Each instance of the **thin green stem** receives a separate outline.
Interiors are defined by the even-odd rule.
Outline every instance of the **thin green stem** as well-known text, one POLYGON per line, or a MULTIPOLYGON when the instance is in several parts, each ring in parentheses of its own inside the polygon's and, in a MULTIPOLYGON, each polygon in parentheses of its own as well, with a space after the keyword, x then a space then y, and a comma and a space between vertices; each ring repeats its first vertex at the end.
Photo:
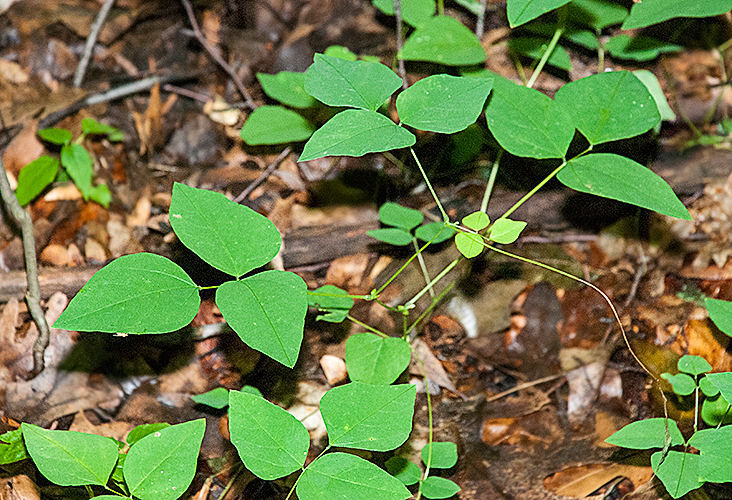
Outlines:
POLYGON ((481 204, 480 211, 485 213, 487 209, 490 198, 499 166, 504 151, 501 147, 498 152, 496 159, 493 163, 489 177, 481 204))
POLYGON ((369 325, 355 318, 349 314, 346 316, 349 320, 358 325, 384 338, 388 338, 388 335, 369 325))
POLYGON ((526 87, 531 88, 534 84, 557 44, 558 41, 564 31, 563 26, 559 26, 556 30, 546 50, 542 56, 538 64, 529 80, 526 85, 526 87))
POLYGON ((429 380, 424 363, 411 343, 409 345, 410 349, 420 365, 422 372, 428 411, 428 452, 427 459, 425 463, 425 470, 422 477, 418 491, 416 495, 416 500, 420 500, 422 492, 421 490, 423 481, 426 480, 429 475, 431 465, 433 436, 433 415, 431 401, 431 397, 429 389, 429 380))
POLYGON ((434 308, 455 285, 455 282, 451 282, 440 294, 433 298, 432 303, 425 310, 407 329, 407 335, 428 315, 429 315, 434 308))
POLYGON ((444 0, 438 0, 437 5, 438 15, 444 15, 444 0))
POLYGON ((554 170, 544 179, 540 182, 517 202, 508 210, 501 216, 502 218, 507 217, 520 207, 524 203, 529 199, 550 180, 559 173, 564 166, 566 166, 567 162, 568 161, 564 160, 561 165, 554 170))
POLYGON ((596 30, 596 39, 598 43, 598 74, 604 73, 604 62, 605 54, 604 43, 602 39, 600 30, 596 30))
POLYGON ((373 297, 370 295, 354 295, 348 294, 344 295, 332 293, 326 293, 315 291, 308 290, 306 295, 317 296, 328 297, 341 298, 345 297, 355 299, 369 300, 373 300, 373 297))
POLYGON ((412 255, 396 272, 396 273, 389 278, 379 289, 375 291, 375 296, 378 297, 384 290, 397 276, 403 272, 406 267, 416 258, 418 254, 422 252, 431 244, 432 240, 430 240, 423 245, 416 254, 412 255))
POLYGON ((222 491, 218 498, 223 500, 230 489, 231 489, 235 481, 242 473, 244 469, 242 464, 240 464, 235 472, 227 483, 225 487, 222 491))
POLYGON ((409 308, 413 307, 416 302, 431 288, 438 282, 456 266, 460 259, 455 259, 429 283, 419 292, 410 300, 404 305, 405 308, 409 308))
MULTIPOLYGON (((307 467, 305 467, 300 474, 293 485, 292 486, 285 500, 289 500, 295 490, 297 485, 302 477, 302 472, 304 472, 305 471, 307 467)), ((317 459, 324 455, 331 447, 329 444, 310 464, 314 463, 317 459)))
POLYGON ((449 223, 450 221, 448 216, 437 195, 422 166, 414 150, 410 146, 410 151, 417 164, 421 174, 425 182, 437 205, 443 217, 444 223, 449 223))
MULTIPOLYGON (((430 283, 430 279, 426 264, 418 246, 417 239, 413 237, 412 242, 414 248, 417 256, 418 261, 424 277, 426 283, 430 283)), ((433 289, 429 289, 430 296, 434 298, 435 294, 433 289)))

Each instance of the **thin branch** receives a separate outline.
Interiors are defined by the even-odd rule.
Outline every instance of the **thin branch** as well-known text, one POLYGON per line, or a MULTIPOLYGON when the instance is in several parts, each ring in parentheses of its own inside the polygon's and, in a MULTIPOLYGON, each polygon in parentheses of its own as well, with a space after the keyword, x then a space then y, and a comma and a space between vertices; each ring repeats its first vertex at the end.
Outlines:
POLYGON ((108 15, 115 1, 116 0, 105 0, 91 28, 91 31, 87 39, 83 54, 75 73, 73 83, 74 87, 79 88, 83 81, 88 64, 93 52, 93 49, 102 26, 108 15))
POLYGON ((401 52, 403 44, 402 23, 402 15, 401 0, 394 0, 394 8, 396 20, 397 53, 398 69, 399 75, 402 79, 402 87, 405 91, 408 87, 408 84, 406 76, 405 64, 403 59, 399 57, 399 53, 401 52))
POLYGON ((186 11, 194 32, 195 37, 199 42, 215 61, 231 78, 248 107, 253 110, 258 107, 255 103, 241 80, 234 70, 222 57, 216 48, 209 43, 201 31, 189 0, 180 0, 186 11))
POLYGON ((291 152, 291 147, 287 146, 266 169, 263 173, 241 192, 233 201, 236 203, 240 203, 252 193, 256 187, 269 177, 279 165, 291 152))
POLYGON ((38 270, 32 220, 29 214, 21 207, 10 186, 2 160, 0 158, 0 195, 7 211, 15 219, 21 230, 26 268, 27 284, 27 290, 25 296, 29 311, 33 320, 36 324, 39 334, 33 349, 33 368, 31 374, 31 378, 41 373, 45 367, 45 351, 50 341, 50 330, 40 303, 40 287, 38 277, 38 270))
POLYGON ((475 34, 478 39, 482 41, 484 33, 484 28, 485 16, 487 4, 487 0, 480 0, 481 12, 477 17, 475 34))

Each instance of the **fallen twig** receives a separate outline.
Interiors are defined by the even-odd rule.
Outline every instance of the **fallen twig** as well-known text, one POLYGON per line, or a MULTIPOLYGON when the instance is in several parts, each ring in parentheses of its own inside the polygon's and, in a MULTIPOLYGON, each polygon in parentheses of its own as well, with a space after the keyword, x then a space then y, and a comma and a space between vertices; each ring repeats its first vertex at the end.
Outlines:
POLYGON ((402 36, 402 17, 401 0, 394 0, 394 6, 396 21, 397 52, 398 69, 399 75, 402 80, 402 87, 405 91, 408 87, 408 82, 406 76, 405 64, 403 59, 399 57, 399 53, 401 52, 403 43, 402 36))
POLYGON ((115 0, 105 0, 91 28, 91 31, 87 39, 84 52, 75 73, 73 83, 74 87, 79 88, 83 81, 88 64, 93 52, 93 49, 102 26, 108 15, 113 5, 115 0))
POLYGON ((272 174, 279 165, 291 152, 291 147, 287 146, 278 156, 265 170, 262 174, 244 189, 233 201, 236 203, 240 203, 249 196, 254 189, 272 174))

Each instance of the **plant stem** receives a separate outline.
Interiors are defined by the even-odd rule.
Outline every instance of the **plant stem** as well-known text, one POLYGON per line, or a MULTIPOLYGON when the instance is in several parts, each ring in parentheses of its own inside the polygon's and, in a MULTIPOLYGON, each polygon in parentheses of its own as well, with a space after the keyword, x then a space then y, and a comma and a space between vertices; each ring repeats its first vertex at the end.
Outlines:
POLYGON ((429 241, 419 249, 417 253, 410 257, 388 280, 374 293, 377 298, 384 290, 397 276, 403 272, 406 267, 416 258, 418 254, 425 250, 429 245, 432 241, 429 241))
POLYGON ((555 32, 546 50, 542 56, 538 64, 529 80, 525 86, 531 89, 553 51, 563 31, 563 27, 559 26, 555 32))
POLYGON ((430 289, 438 282, 455 267, 459 261, 459 259, 455 259, 446 267, 429 283, 409 301, 403 306, 408 308, 413 307, 416 302, 430 289))
POLYGON ((605 54, 604 43, 602 39, 601 34, 598 29, 598 32, 596 33, 596 37, 598 44, 598 74, 603 73, 604 71, 604 62, 605 54))
POLYGON ((395 13, 396 23, 397 60, 398 68, 398 73, 402 80, 402 89, 405 90, 408 88, 408 82, 406 76, 405 64, 403 59, 399 55, 402 49, 403 44, 402 25, 402 9, 401 0, 394 0, 393 4, 395 13))
POLYGON ((499 166, 504 151, 501 147, 498 152, 496 159, 493 164, 481 204, 480 211, 486 212, 490 197, 494 186, 495 180, 499 166))
POLYGON ((449 223, 450 221, 448 216, 437 195, 422 166, 414 150, 410 146, 410 151, 417 164, 421 174, 441 213, 443 217, 444 223, 449 223))
POLYGON ((564 160, 561 165, 554 170, 544 179, 525 195, 508 210, 501 216, 502 218, 507 217, 511 214, 530 198, 542 187, 550 180, 559 173, 560 170, 565 167, 568 161, 564 160))
POLYGON ((420 500, 422 493, 422 483, 429 475, 431 465, 433 436, 433 418, 431 401, 431 397, 429 389, 429 381, 424 364, 413 346, 409 344, 410 349, 420 365, 423 377, 428 413, 428 441, 427 446, 429 446, 427 459, 425 465, 425 470, 420 483, 419 489, 416 495, 416 500, 420 500))
POLYGON ((476 34, 477 39, 482 40, 484 33, 484 25, 487 0, 480 0, 481 9, 481 13, 477 15, 475 35, 476 34))
POLYGON ((388 338, 388 335, 369 325, 360 321, 349 314, 346 316, 349 320, 358 325, 384 338, 388 338))
MULTIPOLYGON (((455 285, 455 282, 453 281, 441 292, 437 296, 433 298, 432 302, 418 318, 409 326, 407 330, 407 334, 413 330, 434 308, 455 285)), ((459 260, 462 256, 458 258, 459 260)))
POLYGON ((438 16, 439 15, 444 15, 444 0, 438 0, 437 5, 438 16))
MULTIPOLYGON (((423 257, 420 251, 416 238, 413 237, 412 241, 417 257, 418 261, 424 277, 426 284, 430 282, 429 274, 423 257)), ((435 294, 432 288, 429 289, 430 296, 434 298, 435 294)))

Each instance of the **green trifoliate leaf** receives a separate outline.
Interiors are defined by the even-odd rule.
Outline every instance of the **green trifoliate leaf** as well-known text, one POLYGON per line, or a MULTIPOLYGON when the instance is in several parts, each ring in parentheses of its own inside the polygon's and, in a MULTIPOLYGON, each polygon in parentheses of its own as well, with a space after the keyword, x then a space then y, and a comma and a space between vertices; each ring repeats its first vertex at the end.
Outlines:
POLYGON ((200 305, 199 289, 183 269, 168 259, 151 253, 139 253, 118 258, 97 272, 73 299, 53 326, 69 330, 135 334, 172 332, 190 324, 200 305))
POLYGON ((22 168, 18 176, 18 184, 15 193, 21 206, 25 206, 38 196, 48 185, 52 183, 58 173, 59 163, 56 159, 46 156, 41 156, 22 168))
POLYGON ((374 451, 388 451, 396 448, 404 443, 411 432, 416 390, 415 386, 410 384, 396 385, 372 385, 359 382, 353 382, 329 390, 321 399, 320 408, 328 432, 330 445, 374 451))
POLYGON ((669 373, 662 373, 661 377, 668 381, 673 387, 674 392, 679 395, 684 396, 692 394, 696 388, 696 384, 693 378, 684 373, 677 374, 673 375, 669 373))
POLYGON ((110 141, 119 141, 123 140, 123 133, 118 129, 113 127, 99 122, 91 118, 88 117, 83 119, 81 125, 83 133, 91 135, 106 135, 110 141))
POLYGON ((303 117, 295 112, 280 106, 274 106, 264 105, 254 110, 245 123, 241 131, 241 138, 249 145, 279 144, 306 140, 313 134, 315 127, 303 117))
POLYGON ((633 3, 633 7, 629 16, 623 24, 622 29, 641 28, 677 17, 695 17, 695 18, 716 16, 732 10, 732 0, 696 0, 692 2, 685 0, 644 0, 643 2, 633 3))
POLYGON ((705 298, 705 306, 709 313, 710 318, 720 330, 728 336, 732 336, 732 302, 709 298, 705 298))
POLYGON ((719 373, 714 373, 708 374, 704 377, 711 383, 719 390, 724 398, 728 401, 732 401, 732 372, 723 372, 719 373))
POLYGON ((328 56, 335 57, 349 61, 356 61, 359 57, 351 51, 346 47, 338 45, 331 45, 324 51, 324 55, 328 56))
POLYGON ((528 223, 521 221, 517 221, 503 217, 496 220, 493 224, 488 235, 489 239, 497 243, 504 244, 509 244, 515 242, 528 223))
POLYGON ((397 456, 393 456, 386 461, 385 465, 388 472, 395 477, 400 480, 403 484, 407 486, 415 484, 421 479, 421 472, 418 466, 412 462, 402 457, 397 456))
POLYGON ((700 480, 718 483, 725 483, 732 482, 732 426, 727 425, 716 429, 706 429, 698 431, 691 437, 689 444, 694 447, 700 450, 699 469, 700 480))
POLYGON ((387 151, 411 146, 415 144, 416 140, 415 136, 403 128, 398 126, 385 116, 370 110, 346 110, 337 114, 316 131, 306 144, 299 161, 305 161, 327 156, 362 156, 368 153, 387 151))
MULTIPOLYGON (((422 27, 435 13, 435 0, 402 0, 401 5, 402 19, 407 23, 414 27, 422 27)), ((374 0, 373 4, 384 13, 388 15, 395 15, 394 4, 393 0, 374 0)))
POLYGON ((708 398, 715 397, 720 393, 719 389, 713 384, 709 380, 706 376, 699 380, 699 386, 703 394, 708 398))
POLYGON ((382 223, 409 231, 413 229, 421 223, 423 219, 423 215, 420 211, 406 207, 390 202, 386 202, 379 208, 379 219, 382 223))
MULTIPOLYGON (((457 445, 452 442, 433 442, 431 445, 431 450, 432 454, 431 458, 430 467, 435 468, 449 469, 455 466, 458 460, 457 445)), ((421 449, 421 456, 423 463, 427 464, 430 450, 430 443, 428 444, 421 449)))
POLYGON ((50 128, 46 129, 42 129, 37 132, 40 138, 53 144, 62 145, 68 144, 72 141, 72 136, 71 132, 65 129, 55 128, 50 128))
POLYGON ((699 356, 689 355, 684 355, 679 359, 677 364, 679 371, 692 375, 700 375, 712 370, 711 365, 703 358, 699 356))
POLYGON ((287 411, 261 397, 232 390, 230 394, 229 425, 232 442, 235 446, 243 463, 249 470, 262 479, 271 480, 286 476, 302 467, 306 460, 310 442, 309 435, 303 424, 287 411))
POLYGON ((656 452, 651 457, 651 464, 654 472, 664 485, 667 491, 672 498, 676 499, 681 497, 687 493, 700 487, 706 481, 700 480, 699 459, 699 455, 684 453, 672 450, 664 457, 662 452, 656 452))
POLYGON ((357 456, 345 453, 328 453, 312 462, 303 472, 296 488, 296 492, 299 500, 345 499, 352 500, 405 500, 413 496, 400 481, 374 464, 357 456))
POLYGON ((598 31, 613 25, 622 23, 628 15, 628 10, 623 6, 608 0, 573 0, 569 5, 568 19, 571 19, 573 23, 589 26, 598 31))
POLYGON ((4 465, 25 459, 27 456, 26 450, 23 442, 23 438, 21 429, 17 429, 0 435, 0 465, 4 465))
POLYGON ((514 28, 566 4, 572 0, 507 0, 507 14, 510 27, 514 28))
POLYGON ((425 498, 432 499, 443 499, 450 498, 457 494, 462 489, 454 482, 445 478, 433 476, 429 476, 424 481, 421 488, 422 494, 425 498))
POLYGON ((60 157, 61 163, 82 194, 85 200, 89 199, 93 169, 93 161, 87 151, 79 144, 72 143, 62 146, 60 157))
MULTIPOLYGON (((536 38, 511 38, 509 42, 509 47, 512 52, 539 61, 548 48, 549 41, 544 39, 536 38)), ((560 46, 555 46, 547 61, 547 64, 566 71, 572 71, 572 64, 568 53, 560 46)))
POLYGON ((480 211, 476 211, 468 215, 462 219, 462 224, 471 229, 476 231, 480 231, 486 228, 490 224, 490 220, 488 216, 485 212, 480 211))
POLYGON ((660 115, 654 99, 646 87, 633 73, 626 71, 618 71, 589 76, 565 85, 556 93, 555 100, 572 119, 577 128, 592 145, 633 137, 654 128, 660 121, 660 115))
POLYGON ((314 105, 318 102, 305 91, 304 85, 305 81, 305 74, 295 72, 283 71, 273 75, 271 74, 258 73, 256 75, 265 93, 270 97, 277 100, 286 105, 298 108, 307 108, 314 105))
POLYGON ((106 184, 99 184, 92 187, 89 192, 89 199, 97 203, 106 208, 108 207, 111 201, 111 194, 106 184))
POLYGON ((411 352, 407 343, 400 338, 384 338, 371 333, 353 334, 348 340, 346 346, 346 362, 350 380, 375 385, 389 385, 396 381, 408 366, 411 358, 411 352))
POLYGON ((198 457, 206 426, 205 418, 170 426, 149 434, 131 447, 124 464, 123 474, 131 495, 144 500, 177 500, 190 485, 196 472, 198 457))
POLYGON ((315 54, 313 63, 308 69, 305 76, 305 89, 309 94, 327 105, 351 107, 375 111, 401 86, 402 80, 388 66, 362 61, 350 61, 321 54, 315 54))
POLYGON ((399 228, 383 228, 381 229, 371 230, 367 231, 367 235, 385 243, 396 246, 404 246, 410 244, 413 238, 409 232, 399 228))
POLYGON ((575 132, 575 126, 563 108, 550 98, 536 90, 517 85, 502 77, 494 76, 493 92, 485 110, 488 127, 499 144, 510 153, 519 156, 543 159, 564 157, 575 132))
POLYGON ((462 255, 469 259, 480 255, 485 247, 485 242, 481 235, 477 234, 463 232, 459 232, 455 237, 455 242, 456 246, 462 255))
POLYGON ((690 214, 668 184, 663 179, 646 167, 623 156, 605 153, 596 153, 572 159, 557 175, 558 180, 567 186, 578 191, 613 199, 649 209, 665 215, 691 221, 690 214))
POLYGON ((317 320, 321 321, 336 322, 342 322, 347 316, 354 304, 354 300, 348 296, 347 292, 333 285, 325 285, 313 291, 308 291, 308 305, 311 307, 317 307, 322 314, 318 315, 317 320))
POLYGON ((630 37, 629 35, 621 34, 610 38, 605 44, 605 49, 615 58, 639 61, 649 61, 657 58, 660 54, 665 53, 678 52, 683 50, 683 46, 669 43, 656 39, 640 35, 630 37))
POLYGON ((705 398, 702 405, 701 416, 705 423, 710 426, 717 426, 721 424, 728 424, 732 423, 732 409, 726 399, 722 395, 715 397, 709 397, 705 398))
POLYGON ((486 54, 475 35, 459 21, 451 17, 445 16, 434 16, 414 31, 404 45, 398 56, 402 59, 433 62, 453 66, 465 66, 479 64, 485 61, 486 54))
POLYGON ((232 276, 238 277, 269 262, 279 251, 281 244, 281 236, 272 222, 248 207, 234 203, 222 194, 176 183, 173 188, 172 201, 169 213, 171 226, 182 243, 209 264, 219 270, 232 276))
POLYGON ((476 121, 483 108, 486 99, 492 88, 492 80, 453 76, 441 74, 430 76, 418 81, 398 96, 396 104, 400 119, 403 124, 422 130, 451 134, 463 130, 476 121))
POLYGON ((30 424, 22 423, 21 428, 26 448, 28 453, 39 470, 49 481, 61 486, 106 485, 117 460, 118 450, 114 440, 100 436, 72 431, 52 431, 30 424))
POLYGON ((673 446, 684 444, 684 440, 677 426, 676 422, 670 419, 660 418, 651 418, 630 423, 615 433, 605 440, 607 443, 631 449, 639 449, 662 448, 666 445, 666 428, 667 424, 671 440, 670 445, 673 446))
POLYGON ((127 444, 131 446, 133 445, 148 435, 162 430, 170 426, 170 423, 162 423, 142 424, 137 426, 131 431, 129 433, 126 439, 127 444))
POLYGON ((646 87, 654 98, 662 120, 665 121, 671 121, 675 120, 676 116, 674 112, 669 105, 664 93, 660 86, 658 80, 654 74, 647 70, 636 70, 632 72, 646 87))
POLYGON ((213 408, 220 409, 224 408, 229 405, 229 390, 222 387, 218 387, 205 393, 192 396, 192 400, 196 403, 205 405, 213 408))
POLYGON ((444 222, 432 222, 419 227, 415 230, 415 236, 419 239, 425 242, 431 241, 434 244, 438 244, 448 240, 455 234, 455 230, 453 228, 446 226, 444 222))
POLYGON ((218 288, 216 294, 216 304, 231 327, 246 344, 288 367, 292 368, 297 360, 303 336, 304 321, 307 310, 307 286, 300 276, 290 272, 272 270, 260 273, 238 281, 228 281, 218 288))

